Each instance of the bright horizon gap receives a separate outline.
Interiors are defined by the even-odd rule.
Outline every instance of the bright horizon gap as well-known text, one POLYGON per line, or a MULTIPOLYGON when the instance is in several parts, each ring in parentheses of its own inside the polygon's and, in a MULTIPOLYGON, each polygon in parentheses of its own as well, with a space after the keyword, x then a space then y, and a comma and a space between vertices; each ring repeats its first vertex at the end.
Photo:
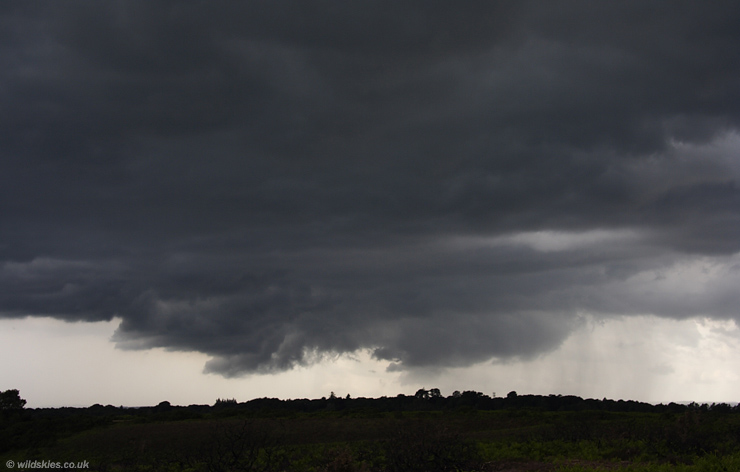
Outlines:
POLYGON ((200 353, 169 351, 160 348, 138 351, 117 349, 110 339, 119 321, 70 323, 48 318, 0 319, 0 354, 5 358, 25 359, 24 363, 10 363, 0 367, 1 390, 18 389, 30 408, 59 407, 88 407, 95 404, 133 407, 152 406, 166 400, 174 405, 213 404, 217 398, 235 398, 239 403, 257 398, 318 399, 329 395, 376 398, 382 396, 411 395, 420 388, 439 388, 445 397, 456 391, 474 390, 490 396, 504 396, 512 390, 522 394, 551 395, 573 395, 585 398, 641 401, 647 403, 736 403, 739 390, 740 346, 735 321, 717 321, 695 318, 679 321, 646 316, 627 317, 602 321, 586 316, 583 324, 556 350, 531 359, 504 362, 486 361, 465 368, 421 369, 386 373, 387 362, 373 359, 368 350, 343 354, 332 360, 275 374, 257 374, 228 379, 214 374, 202 373, 209 356, 200 353), (30 379, 23 377, 28 368, 39 374, 30 379), (647 363, 636 362, 641 358, 652 360, 647 363))

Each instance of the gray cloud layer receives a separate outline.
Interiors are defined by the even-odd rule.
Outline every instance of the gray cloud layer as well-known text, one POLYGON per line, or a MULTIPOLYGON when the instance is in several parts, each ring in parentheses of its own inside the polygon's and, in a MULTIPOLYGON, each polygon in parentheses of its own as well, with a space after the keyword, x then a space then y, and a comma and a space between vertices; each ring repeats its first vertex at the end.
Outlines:
POLYGON ((68 320, 123 320, 115 338, 121 347, 197 350, 214 356, 207 369, 227 375, 288 368, 333 353, 369 348, 394 369, 468 364, 494 357, 531 356, 557 347, 578 323, 579 314, 735 317, 740 297, 732 290, 739 277, 733 254, 740 250, 740 139, 736 133, 740 123, 740 7, 733 2, 688 3, 649 2, 352 2, 175 2, 150 0, 121 2, 6 2, 0 9, 0 309, 4 317, 51 316, 68 320), (684 282, 711 272, 713 284, 691 291, 675 280, 679 272, 684 282))

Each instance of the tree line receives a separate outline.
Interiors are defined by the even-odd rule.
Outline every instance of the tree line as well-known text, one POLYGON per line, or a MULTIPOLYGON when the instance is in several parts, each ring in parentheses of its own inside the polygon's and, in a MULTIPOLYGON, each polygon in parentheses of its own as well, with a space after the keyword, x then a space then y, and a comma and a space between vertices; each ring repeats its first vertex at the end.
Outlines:
POLYGON ((6 417, 12 412, 18 413, 22 411, 33 416, 40 417, 83 413, 90 416, 102 416, 125 413, 134 416, 158 415, 177 416, 178 412, 185 416, 200 416, 210 414, 221 414, 225 411, 241 411, 285 413, 293 412, 308 413, 327 411, 389 412, 469 409, 480 410, 524 409, 543 411, 584 411, 588 410, 617 412, 678 413, 692 410, 722 412, 740 412, 740 406, 723 403, 702 404, 694 403, 685 404, 681 403, 653 404, 631 400, 593 399, 570 395, 538 395, 532 394, 520 395, 513 391, 504 396, 488 395, 474 390, 456 391, 445 397, 438 388, 420 388, 413 395, 399 394, 394 397, 383 396, 376 398, 338 396, 332 391, 329 396, 318 399, 295 399, 259 398, 239 403, 236 399, 217 399, 213 405, 195 404, 187 406, 176 406, 167 401, 162 401, 158 405, 149 407, 130 407, 95 404, 87 408, 51 408, 25 409, 26 400, 21 398, 17 389, 0 392, 0 409, 6 417))

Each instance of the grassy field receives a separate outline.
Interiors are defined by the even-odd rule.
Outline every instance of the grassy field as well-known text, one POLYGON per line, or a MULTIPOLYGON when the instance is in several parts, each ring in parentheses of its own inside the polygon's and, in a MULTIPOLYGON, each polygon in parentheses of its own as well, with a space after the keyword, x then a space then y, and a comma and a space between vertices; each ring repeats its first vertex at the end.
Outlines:
POLYGON ((676 413, 630 413, 595 411, 552 412, 527 410, 480 411, 472 409, 459 409, 454 411, 408 411, 404 412, 326 411, 310 413, 274 413, 227 410, 190 419, 158 416, 109 415, 77 432, 71 430, 32 446, 3 452, 1 463, 7 467, 6 461, 42 460, 64 462, 89 461, 89 470, 106 471, 327 471, 563 471, 574 472, 598 470, 625 471, 740 471, 740 414, 693 410, 676 413))

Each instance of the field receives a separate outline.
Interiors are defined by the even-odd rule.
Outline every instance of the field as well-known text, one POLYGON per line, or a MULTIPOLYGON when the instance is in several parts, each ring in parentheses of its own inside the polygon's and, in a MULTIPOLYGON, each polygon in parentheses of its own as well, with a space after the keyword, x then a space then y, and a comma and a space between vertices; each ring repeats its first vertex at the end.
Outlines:
POLYGON ((225 402, 212 406, 171 407, 167 404, 139 410, 97 406, 86 409, 24 411, 25 416, 3 419, 1 462, 5 468, 9 460, 17 464, 27 460, 88 463, 91 471, 325 471, 512 471, 736 471, 740 470, 740 412, 726 405, 626 408, 651 411, 618 411, 576 408, 562 412, 511 404, 504 408, 483 409, 478 405, 461 405, 442 399, 435 400, 408 397, 388 400, 380 407, 370 408, 359 400, 307 400, 301 405, 274 400, 250 405, 225 402))

